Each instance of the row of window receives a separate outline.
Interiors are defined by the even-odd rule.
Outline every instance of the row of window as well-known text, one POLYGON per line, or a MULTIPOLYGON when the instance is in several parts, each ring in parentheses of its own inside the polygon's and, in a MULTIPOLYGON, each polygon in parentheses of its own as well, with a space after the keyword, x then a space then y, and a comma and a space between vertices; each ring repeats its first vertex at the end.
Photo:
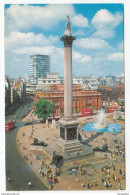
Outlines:
POLYGON ((73 95, 93 95, 98 93, 96 92, 83 92, 77 91, 73 91, 73 95))

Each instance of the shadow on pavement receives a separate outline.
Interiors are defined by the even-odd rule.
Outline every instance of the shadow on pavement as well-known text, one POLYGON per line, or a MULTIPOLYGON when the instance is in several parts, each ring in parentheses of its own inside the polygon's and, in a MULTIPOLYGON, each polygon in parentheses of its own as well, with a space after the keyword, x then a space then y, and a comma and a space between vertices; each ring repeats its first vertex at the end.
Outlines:
POLYGON ((97 133, 84 141, 81 143, 85 145, 92 141, 104 133, 102 132, 97 132, 97 133))

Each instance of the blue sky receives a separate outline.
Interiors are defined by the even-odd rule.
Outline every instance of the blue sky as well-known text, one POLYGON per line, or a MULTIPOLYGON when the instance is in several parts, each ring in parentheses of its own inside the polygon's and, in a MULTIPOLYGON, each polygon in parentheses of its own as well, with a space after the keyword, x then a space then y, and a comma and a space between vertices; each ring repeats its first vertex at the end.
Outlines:
POLYGON ((72 55, 73 63, 73 76, 90 75, 95 75, 99 76, 112 74, 113 75, 121 75, 124 71, 124 55, 123 46, 124 42, 123 27, 123 4, 60 4, 55 5, 51 4, 47 5, 16 5, 5 5, 5 73, 11 77, 25 77, 25 74, 29 74, 29 55, 36 53, 50 55, 51 61, 51 72, 58 72, 62 77, 64 73, 64 51, 63 44, 60 40, 60 38, 64 33, 66 25, 66 16, 69 15, 71 22, 71 29, 72 35, 76 35, 76 39, 73 44, 73 51, 72 55))

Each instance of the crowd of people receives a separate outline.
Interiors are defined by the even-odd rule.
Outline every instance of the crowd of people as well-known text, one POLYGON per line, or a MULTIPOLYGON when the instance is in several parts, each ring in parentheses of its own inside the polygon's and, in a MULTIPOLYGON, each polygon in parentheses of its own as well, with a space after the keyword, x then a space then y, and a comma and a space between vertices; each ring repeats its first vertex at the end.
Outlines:
MULTIPOLYGON (((94 189, 99 185, 103 187, 104 185, 107 190, 109 188, 111 191, 112 187, 118 187, 119 190, 122 190, 122 184, 121 182, 124 178, 125 180, 125 168, 118 168, 116 164, 112 162, 113 163, 108 163, 108 165, 105 165, 101 167, 101 170, 97 169, 99 167, 94 166, 90 166, 92 167, 88 169, 87 166, 84 166, 80 164, 79 165, 77 160, 74 160, 74 165, 76 165, 76 167, 72 169, 72 173, 76 176, 79 174, 79 175, 84 176, 81 180, 81 187, 83 188, 85 187, 89 189, 91 188, 94 189), (100 176, 101 174, 101 179, 96 177, 96 175, 94 174, 93 174, 95 171, 97 175, 97 172, 97 170, 100 176), (87 177, 88 176, 91 171, 93 177, 94 178, 90 179, 87 177), (92 188, 93 187, 95 188, 92 188)), ((88 162, 85 163, 88 164, 88 162)))
POLYGON ((58 177, 61 173, 61 169, 56 167, 55 166, 54 170, 51 169, 49 165, 43 163, 45 162, 42 162, 42 164, 42 165, 39 169, 39 173, 41 176, 42 177, 46 177, 47 180, 49 185, 50 185, 50 189, 52 189, 54 185, 54 184, 58 183, 57 175, 58 177))

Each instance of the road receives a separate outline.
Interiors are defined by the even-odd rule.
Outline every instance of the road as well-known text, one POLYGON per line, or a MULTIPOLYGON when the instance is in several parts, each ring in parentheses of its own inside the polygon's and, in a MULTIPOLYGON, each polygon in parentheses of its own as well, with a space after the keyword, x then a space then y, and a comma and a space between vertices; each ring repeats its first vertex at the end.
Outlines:
POLYGON ((6 189, 9 190, 17 191, 22 190, 22 191, 27 190, 32 190, 30 191, 37 190, 35 191, 44 190, 48 190, 48 188, 41 182, 33 171, 25 161, 17 149, 16 140, 16 134, 19 128, 23 126, 25 124, 22 122, 20 122, 22 118, 22 115, 26 112, 28 108, 26 104, 23 108, 12 115, 6 117, 6 121, 12 120, 15 119, 14 116, 18 116, 16 124, 16 128, 8 132, 7 131, 5 135, 6 137, 6 178, 10 177, 12 180, 12 182, 8 183, 7 181, 6 189), (28 182, 31 181, 34 186, 29 189, 27 189, 27 182, 28 182))

